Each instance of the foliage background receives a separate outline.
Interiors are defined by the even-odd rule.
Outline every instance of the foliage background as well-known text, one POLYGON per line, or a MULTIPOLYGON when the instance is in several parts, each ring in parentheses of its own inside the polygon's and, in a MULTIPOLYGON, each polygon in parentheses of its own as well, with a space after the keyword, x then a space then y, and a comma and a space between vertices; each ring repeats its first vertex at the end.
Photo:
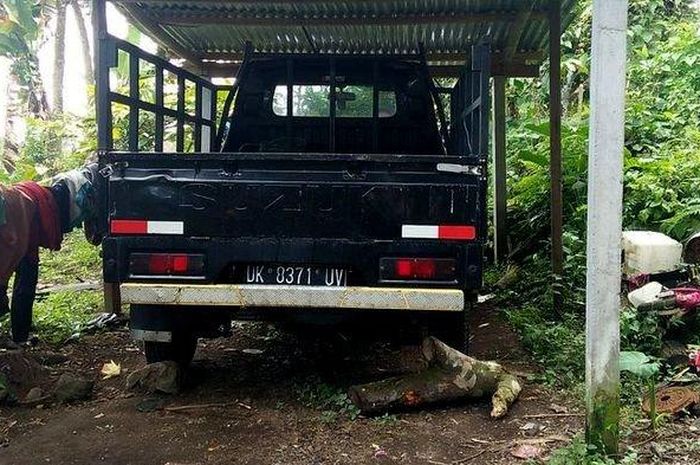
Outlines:
MULTIPOLYGON (((563 314, 552 314, 549 272, 549 201, 547 95, 546 80, 514 80, 509 83, 508 158, 509 219, 511 255, 520 277, 500 295, 510 319, 522 333, 524 342, 547 368, 548 381, 569 385, 580 381, 583 377, 585 256, 588 126, 589 56, 591 24, 591 1, 580 2, 578 19, 563 37, 563 82, 562 99, 564 106, 563 148, 565 232, 564 238, 566 258, 564 289, 567 305, 563 314)), ((628 79, 626 101, 624 198, 624 228, 661 231, 682 242, 700 229, 700 125, 700 24, 696 7, 688 0, 631 0, 628 36, 628 79)), ((625 349, 658 353, 666 329, 656 321, 625 307, 621 317, 622 344, 625 349)))

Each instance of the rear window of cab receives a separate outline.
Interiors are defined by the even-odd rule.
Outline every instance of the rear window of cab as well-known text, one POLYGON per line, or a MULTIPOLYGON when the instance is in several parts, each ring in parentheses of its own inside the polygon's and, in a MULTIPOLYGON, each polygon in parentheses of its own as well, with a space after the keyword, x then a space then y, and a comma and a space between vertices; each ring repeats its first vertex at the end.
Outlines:
MULTIPOLYGON (((291 115, 288 106, 288 87, 284 85, 276 85, 272 101, 272 108, 274 115, 282 117, 290 116, 297 117, 330 117, 330 85, 294 84, 292 88, 292 102, 291 115)), ((336 118, 373 118, 374 87, 370 86, 356 85, 338 85, 336 89, 336 118)), ((378 102, 378 118, 392 118, 397 113, 396 94, 393 90, 379 90, 377 94, 378 102)))

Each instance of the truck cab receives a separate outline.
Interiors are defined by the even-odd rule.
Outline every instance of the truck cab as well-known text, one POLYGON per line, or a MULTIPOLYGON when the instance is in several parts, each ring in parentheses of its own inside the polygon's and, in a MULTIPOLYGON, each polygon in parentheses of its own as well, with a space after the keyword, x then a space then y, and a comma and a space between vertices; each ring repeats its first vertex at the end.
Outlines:
POLYGON ((468 338, 467 316, 482 282, 482 250, 486 237, 486 172, 488 121, 489 44, 476 45, 456 79, 435 81, 422 54, 263 53, 250 44, 231 84, 220 85, 110 35, 101 42, 98 75, 98 121, 101 136, 99 162, 103 178, 96 229, 102 239, 105 282, 119 288, 122 302, 129 305, 132 336, 144 342, 147 361, 173 360, 186 365, 193 356, 198 338, 224 336, 236 318, 321 320, 329 315, 360 319, 380 314, 397 327, 418 320, 436 330, 450 343, 464 349, 468 338), (121 88, 110 81, 123 62, 128 63, 127 85, 121 88), (146 93, 144 83, 150 79, 153 84, 146 93))

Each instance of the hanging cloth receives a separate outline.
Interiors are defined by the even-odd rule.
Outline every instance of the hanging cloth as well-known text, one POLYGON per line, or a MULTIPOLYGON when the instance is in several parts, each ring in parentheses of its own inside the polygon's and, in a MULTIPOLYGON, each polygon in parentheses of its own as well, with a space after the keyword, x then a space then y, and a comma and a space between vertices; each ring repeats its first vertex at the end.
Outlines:
POLYGON ((32 226, 35 218, 36 206, 32 200, 17 189, 0 186, 0 193, 4 199, 6 223, 0 226, 0 288, 7 285, 8 280, 27 251, 32 226))
POLYGON ((36 206, 36 210, 37 214, 35 218, 36 226, 31 228, 30 238, 27 250, 27 254, 38 260, 38 250, 40 246, 52 250, 60 250, 62 239, 60 217, 57 205, 53 195, 49 189, 39 185, 36 182, 28 181, 17 184, 15 187, 18 191, 30 198, 36 206))
POLYGON ((69 225, 63 229, 70 230, 76 227, 80 226, 85 218, 85 208, 86 199, 89 197, 92 190, 92 184, 89 177, 90 172, 85 168, 81 168, 62 173, 53 178, 51 184, 55 185, 62 182, 67 186, 70 194, 69 225))

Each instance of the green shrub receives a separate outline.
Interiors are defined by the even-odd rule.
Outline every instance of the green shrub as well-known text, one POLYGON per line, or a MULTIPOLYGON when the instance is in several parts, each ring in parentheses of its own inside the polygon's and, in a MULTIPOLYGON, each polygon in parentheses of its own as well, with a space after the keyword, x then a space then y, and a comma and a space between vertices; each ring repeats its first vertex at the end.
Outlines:
POLYGON ((324 382, 316 376, 312 376, 295 386, 295 390, 296 396, 304 405, 321 411, 321 420, 325 423, 333 423, 341 417, 346 417, 354 421, 359 416, 360 412, 358 408, 353 404, 345 390, 336 386, 330 385, 324 382))
POLYGON ((659 319, 657 315, 652 312, 640 313, 630 306, 622 308, 620 315, 620 326, 621 346, 622 350, 639 351, 645 353, 655 354, 659 353, 662 343, 662 337, 664 332, 660 326, 659 319))
POLYGON ((586 444, 581 436, 574 438, 571 444, 555 451, 547 462, 548 465, 613 465, 617 464, 622 465, 632 465, 638 463, 638 455, 633 451, 628 451, 617 463, 614 459, 607 458, 596 452, 595 448, 586 444))
POLYGON ((514 326, 521 334, 523 343, 531 352, 544 371, 544 381, 566 387, 570 387, 583 380, 583 375, 585 355, 585 338, 583 324, 581 319, 566 315, 563 321, 548 320, 542 317, 543 310, 538 307, 528 306, 507 312, 508 318, 514 326))
POLYGON ((82 229, 78 229, 65 236, 61 250, 56 252, 42 250, 40 258, 40 279, 42 283, 51 284, 66 284, 78 282, 93 282, 100 281, 102 264, 99 247, 95 247, 87 242, 82 229))
MULTIPOLYGON (((579 103, 573 94, 586 95, 589 85, 590 1, 579 3, 579 16, 563 37, 563 60, 565 116, 562 129, 563 165, 565 271, 562 284, 566 305, 561 314, 552 314, 551 293, 549 190, 549 129, 547 121, 547 89, 543 82, 514 80, 509 83, 508 96, 511 102, 508 125, 508 173, 510 242, 514 248, 513 259, 522 272, 519 282, 500 295, 501 303, 509 307, 508 318, 521 333, 524 343, 545 367, 549 379, 569 384, 583 377, 586 209, 589 113, 583 98, 579 103)), ((630 5, 624 180, 624 210, 623 223, 625 228, 659 230, 681 241, 700 229, 700 68, 700 36, 697 32, 698 15, 687 0, 631 0, 630 5)), ((663 332, 652 315, 641 315, 629 308, 621 312, 621 344, 624 349, 658 354, 663 332)))

